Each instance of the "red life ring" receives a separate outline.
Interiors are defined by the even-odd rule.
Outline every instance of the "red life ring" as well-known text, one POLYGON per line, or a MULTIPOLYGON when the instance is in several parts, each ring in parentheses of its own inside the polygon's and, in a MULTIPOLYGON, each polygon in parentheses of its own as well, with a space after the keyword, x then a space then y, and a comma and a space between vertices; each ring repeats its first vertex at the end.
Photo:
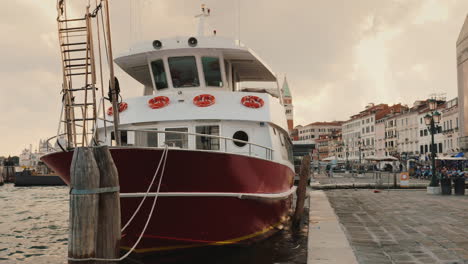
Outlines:
POLYGON ((194 96, 193 103, 199 107, 207 107, 212 105, 215 104, 215 98, 213 95, 207 94, 202 94, 195 97, 194 96))
POLYGON ((168 97, 164 96, 158 96, 153 98, 148 101, 148 106, 152 109, 157 109, 162 108, 166 106, 170 103, 170 99, 168 97))
MULTIPOLYGON (((119 104, 119 113, 124 111, 128 108, 128 104, 124 102, 120 103, 119 104)), ((107 111, 107 115, 112 116, 113 114, 113 108, 111 107, 109 107, 107 111)))
POLYGON ((241 100, 241 104, 247 107, 252 108, 259 108, 263 107, 264 103, 264 101, 262 98, 255 96, 243 96, 241 100))

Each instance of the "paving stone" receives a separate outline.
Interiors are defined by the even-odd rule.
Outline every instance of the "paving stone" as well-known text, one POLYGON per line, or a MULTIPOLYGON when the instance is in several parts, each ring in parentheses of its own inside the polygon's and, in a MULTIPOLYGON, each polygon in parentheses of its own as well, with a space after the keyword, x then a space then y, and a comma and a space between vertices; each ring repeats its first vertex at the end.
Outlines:
POLYGON ((468 263, 468 227, 467 223, 468 215, 468 196, 445 196, 429 195, 423 190, 395 190, 378 193, 363 189, 361 190, 330 190, 325 192, 342 225, 359 262, 360 263, 468 263))

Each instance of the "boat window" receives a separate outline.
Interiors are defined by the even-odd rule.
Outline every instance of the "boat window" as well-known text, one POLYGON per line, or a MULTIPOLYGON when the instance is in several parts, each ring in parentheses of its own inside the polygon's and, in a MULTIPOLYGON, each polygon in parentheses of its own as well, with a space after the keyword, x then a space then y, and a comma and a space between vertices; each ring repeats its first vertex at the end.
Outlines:
MULTIPOLYGON (((246 132, 242 131, 238 131, 234 133, 233 138, 234 139, 245 141, 248 141, 249 139, 249 138, 246 132)), ((248 143, 233 141, 236 146, 241 147, 245 146, 248 143)))
POLYGON ((222 87, 223 85, 221 74, 219 59, 216 57, 202 57, 202 62, 205 80, 206 86, 209 86, 222 87))
MULTIPOLYGON (((130 146, 133 144, 128 144, 127 141, 128 143, 127 131, 120 131, 121 145, 124 146, 130 146)), ((113 131, 111 133, 111 146, 116 146, 115 135, 113 131)))
MULTIPOLYGON (((187 134, 173 133, 165 133, 165 142, 168 146, 175 147, 184 148, 188 148, 188 136, 187 134)), ((188 133, 188 128, 166 128, 165 131, 177 132, 181 132, 188 133)))
MULTIPOLYGON (((219 138, 212 137, 196 136, 196 149, 209 150, 218 150, 220 149, 219 138)), ((211 135, 215 136, 219 136, 219 126, 197 126, 196 129, 196 133, 201 134, 211 135)))
POLYGON ((166 73, 164 67, 163 61, 160 59, 152 62, 151 61, 151 65, 155 83, 157 91, 158 90, 168 88, 167 78, 166 73))
POLYGON ((201 84, 199 84, 198 72, 196 64, 196 60, 194 56, 185 56, 183 57, 172 57, 168 59, 173 86, 176 88, 191 87, 197 87, 201 84))
POLYGON ((158 147, 158 134, 157 132, 137 131, 135 133, 135 146, 152 147, 158 147))

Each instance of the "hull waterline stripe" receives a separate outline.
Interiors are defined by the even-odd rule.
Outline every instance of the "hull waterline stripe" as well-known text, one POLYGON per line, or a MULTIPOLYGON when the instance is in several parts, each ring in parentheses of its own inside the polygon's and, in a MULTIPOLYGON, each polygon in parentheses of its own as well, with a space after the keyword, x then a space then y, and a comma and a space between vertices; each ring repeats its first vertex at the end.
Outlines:
POLYGON ((120 198, 134 198, 147 196, 149 197, 153 197, 157 196, 162 197, 231 197, 241 199, 249 199, 272 200, 279 200, 288 198, 292 193, 296 191, 297 187, 294 186, 287 191, 280 193, 238 193, 216 192, 164 192, 154 193, 156 192, 144 193, 139 192, 137 193, 120 193, 120 198))
MULTIPOLYGON (((198 247, 207 246, 224 245, 231 244, 259 236, 268 232, 272 230, 277 227, 283 223, 283 221, 281 221, 277 223, 264 229, 254 233, 244 236, 228 240, 212 242, 213 243, 194 244, 188 245, 174 246, 170 246, 150 248, 135 249, 134 252, 139 253, 145 253, 157 251, 173 250, 178 249, 184 249, 198 247)), ((123 246, 122 249, 126 250, 130 250, 130 248, 128 247, 123 246)))

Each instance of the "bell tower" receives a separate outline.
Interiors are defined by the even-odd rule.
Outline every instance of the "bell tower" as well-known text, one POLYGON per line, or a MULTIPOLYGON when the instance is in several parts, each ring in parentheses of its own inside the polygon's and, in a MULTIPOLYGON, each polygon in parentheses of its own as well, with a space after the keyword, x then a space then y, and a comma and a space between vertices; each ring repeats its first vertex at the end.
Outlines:
POLYGON ((285 108, 287 121, 288 129, 289 134, 291 134, 293 130, 294 126, 294 121, 293 123, 294 115, 293 110, 292 97, 287 80, 285 76, 282 88, 283 100, 283 104, 285 108))
POLYGON ((463 152, 468 152, 468 15, 465 20, 456 43, 457 61, 458 96, 459 112, 460 140, 460 147, 463 152))

